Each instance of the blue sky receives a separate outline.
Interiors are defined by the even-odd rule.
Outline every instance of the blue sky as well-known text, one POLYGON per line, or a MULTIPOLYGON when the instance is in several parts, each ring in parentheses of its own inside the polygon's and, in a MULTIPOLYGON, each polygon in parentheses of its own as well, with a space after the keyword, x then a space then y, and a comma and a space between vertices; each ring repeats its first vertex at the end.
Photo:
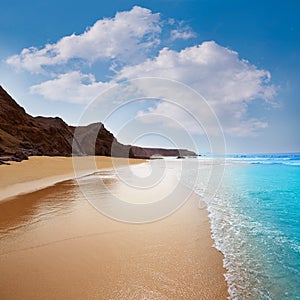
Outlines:
MULTIPOLYGON (((300 151, 299 120, 300 21, 298 15, 300 5, 299 1, 196 1, 164 1, 111 1, 107 3, 92 0, 87 3, 71 1, 7 1, 1 4, 2 16, 0 20, 0 84, 32 115, 60 116, 69 123, 77 124, 88 103, 104 90, 121 81, 144 76, 161 77, 182 82, 203 95, 218 117, 225 135, 228 152, 283 152, 300 151)), ((165 141, 157 137, 168 132, 175 136, 180 130, 157 116, 162 115, 178 123, 190 132, 200 152, 210 151, 204 142, 206 138, 201 130, 197 131, 185 114, 159 101, 143 101, 130 106, 114 120, 110 118, 106 126, 118 136, 121 142, 128 143, 135 139, 121 132, 117 135, 120 126, 137 115, 144 117, 137 126, 141 129, 156 131, 160 134, 137 140, 137 144, 155 146, 169 146, 165 141)), ((179 103, 198 118, 202 117, 197 99, 182 99, 179 103)), ((144 88, 145 97, 149 95, 150 84, 144 88)), ((167 93, 169 98, 177 98, 171 93, 167 93)), ((181 147, 180 140, 178 133, 177 144, 181 147)), ((114 109, 112 104, 108 109, 114 109)))

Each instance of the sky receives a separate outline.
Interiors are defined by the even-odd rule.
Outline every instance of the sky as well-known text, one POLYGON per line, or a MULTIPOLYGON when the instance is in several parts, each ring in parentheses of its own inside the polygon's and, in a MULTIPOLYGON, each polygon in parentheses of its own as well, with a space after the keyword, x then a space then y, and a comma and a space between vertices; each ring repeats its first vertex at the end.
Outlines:
POLYGON ((116 0, 107 2, 95 1, 30 1, 6 1, 1 4, 0 35, 0 83, 27 112, 33 115, 60 116, 69 124, 75 125, 98 121, 104 122, 105 126, 116 135, 120 142, 144 146, 187 147, 200 153, 213 152, 214 145, 224 142, 228 153, 251 153, 300 152, 299 94, 300 46, 300 1, 278 1, 274 0, 256 1, 185 0, 135 1, 116 0))

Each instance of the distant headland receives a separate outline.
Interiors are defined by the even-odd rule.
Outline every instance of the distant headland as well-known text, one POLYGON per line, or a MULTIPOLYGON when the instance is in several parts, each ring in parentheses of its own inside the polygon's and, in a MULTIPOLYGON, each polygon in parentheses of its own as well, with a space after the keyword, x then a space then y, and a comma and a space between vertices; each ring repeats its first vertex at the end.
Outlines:
POLYGON ((21 161, 31 156, 70 156, 75 153, 72 147, 74 141, 79 138, 80 140, 76 155, 86 155, 107 156, 137 158, 149 159, 153 156, 196 156, 196 153, 186 149, 147 148, 130 145, 125 145, 117 141, 113 134, 106 129, 102 123, 96 123, 85 126, 76 127, 67 125, 60 117, 34 117, 30 115, 0 86, 0 164, 10 161, 21 161), (90 147, 92 142, 93 147, 90 147))

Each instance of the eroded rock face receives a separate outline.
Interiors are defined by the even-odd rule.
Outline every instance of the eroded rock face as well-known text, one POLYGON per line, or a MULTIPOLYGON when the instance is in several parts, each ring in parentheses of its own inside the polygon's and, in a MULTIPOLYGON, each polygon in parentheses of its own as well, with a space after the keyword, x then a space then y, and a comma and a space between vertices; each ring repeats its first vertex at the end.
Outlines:
POLYGON ((58 117, 33 117, 25 112, 24 108, 18 105, 14 99, 0 86, 0 160, 4 162, 2 158, 10 156, 11 160, 20 161, 28 158, 28 156, 36 155, 59 156, 68 156, 72 155, 72 144, 75 131, 75 143, 78 138, 78 151, 77 155, 97 155, 138 158, 148 158, 154 155, 171 156, 193 156, 197 154, 187 150, 174 149, 146 148, 128 145, 124 145, 118 142, 114 136, 106 129, 102 123, 97 123, 86 126, 76 127, 70 126, 58 117), (92 137, 97 136, 96 140, 92 137))
POLYGON ((131 146, 131 153, 132 157, 141 158, 145 158, 159 156, 173 156, 175 157, 180 156, 195 156, 197 155, 193 152, 185 149, 173 149, 153 148, 144 148, 133 146, 131 146))

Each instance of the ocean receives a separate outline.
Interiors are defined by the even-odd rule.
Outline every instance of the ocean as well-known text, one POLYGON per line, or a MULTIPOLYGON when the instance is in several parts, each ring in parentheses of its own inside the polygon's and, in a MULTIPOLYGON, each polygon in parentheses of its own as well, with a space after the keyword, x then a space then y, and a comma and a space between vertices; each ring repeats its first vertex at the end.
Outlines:
MULTIPOLYGON (((227 270, 225 276, 229 287, 230 299, 300 299, 300 154, 290 154, 238 155, 227 156, 222 180, 213 197, 205 197, 205 190, 207 186, 207 176, 199 176, 193 190, 205 198, 210 217, 212 234, 215 241, 215 247, 224 254, 224 266, 227 270)), ((197 159, 206 163, 210 158, 204 157, 197 159)), ((190 176, 195 176, 191 168, 190 176)), ((187 184, 190 178, 186 177, 187 184)))
MULTIPOLYGON (((96 173, 81 177, 77 181, 69 180, 29 194, 22 195, 0 204, 0 259, 1 277, 0 299, 15 299, 17 293, 30 299, 53 296, 53 286, 57 292, 57 298, 82 298, 129 299, 201 299, 201 294, 226 291, 221 263, 222 257, 215 251, 207 252, 213 242, 209 237, 209 226, 206 210, 208 210, 214 246, 224 255, 223 264, 226 270, 225 277, 229 289, 230 299, 252 300, 275 299, 300 299, 300 154, 268 154, 264 155, 233 155, 222 158, 203 157, 182 159, 175 158, 152 160, 146 163, 110 170, 103 170, 96 173), (191 194, 185 184, 204 199, 184 204, 191 194), (136 208, 125 214, 124 206, 119 207, 118 197, 136 208), (127 224, 128 220, 138 223, 148 223, 143 225, 127 224), (177 208, 179 216, 170 216, 177 208), (12 282, 18 284, 18 289, 12 288, 12 282), (89 204, 86 200, 87 196, 91 197, 89 204), (101 213, 95 210, 90 204, 97 208, 101 213)), ((209 299, 222 299, 220 295, 209 299)))
MULTIPOLYGON (((178 159, 171 158, 163 160, 151 161, 149 167, 154 175, 159 174, 158 170, 165 168, 165 174, 177 173, 179 181, 192 189, 204 199, 206 206, 200 201, 199 208, 208 210, 211 223, 211 233, 217 249, 224 254, 224 266, 227 271, 225 276, 229 289, 230 299, 249 299, 253 300, 268 299, 280 300, 289 299, 300 299, 300 154, 291 153, 289 154, 273 154, 229 155, 224 158, 200 157, 196 158, 178 159)), ((140 169, 144 171, 144 167, 134 165, 133 169, 140 169)), ((122 178, 132 178, 128 174, 122 178)), ((124 170, 120 169, 119 176, 124 170)), ((176 195, 177 190, 173 188, 176 195)))

